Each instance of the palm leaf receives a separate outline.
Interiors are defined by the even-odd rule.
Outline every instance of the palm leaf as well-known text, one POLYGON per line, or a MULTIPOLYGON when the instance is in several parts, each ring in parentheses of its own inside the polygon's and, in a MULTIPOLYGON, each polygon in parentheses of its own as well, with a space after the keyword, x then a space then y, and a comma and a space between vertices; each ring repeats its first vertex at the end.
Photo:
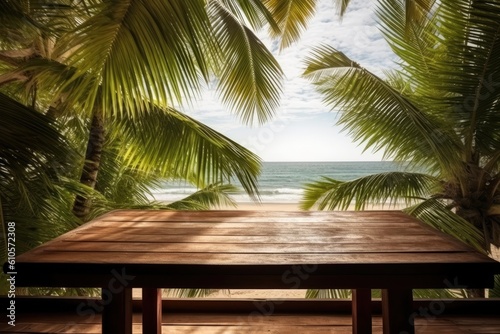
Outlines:
POLYGON ((65 167, 58 157, 71 155, 63 137, 58 131, 51 119, 17 102, 4 94, 0 93, 0 131, 2 135, 0 139, 0 193, 4 194, 9 192, 8 188, 3 187, 5 181, 11 185, 9 180, 14 180, 16 187, 23 196, 23 202, 30 202, 27 187, 34 177, 41 177, 46 179, 47 192, 50 184, 50 167, 60 169, 65 167))
POLYGON ((308 21, 312 18, 315 13, 317 0, 265 0, 264 3, 270 10, 279 27, 279 31, 273 30, 270 32, 273 37, 281 37, 280 49, 282 50, 298 40, 302 32, 306 29, 308 21))
MULTIPOLYGON (((174 296, 177 298, 201 298, 206 297, 221 290, 211 289, 165 289, 166 293, 170 296, 174 296)), ((229 294, 229 290, 222 290, 223 291, 229 294)))
POLYGON ((257 156, 238 144, 203 124, 171 108, 163 110, 156 107, 140 118, 133 121, 127 118, 120 120, 116 125, 115 135, 120 137, 123 143, 120 154, 129 166, 147 172, 154 172, 161 177, 187 179, 200 188, 212 183, 229 182, 234 178, 238 180, 249 195, 254 196, 258 194, 256 178, 260 171, 260 162, 257 156))
POLYGON ((272 32, 280 32, 279 28, 272 14, 266 6, 265 1, 255 0, 217 0, 222 7, 233 15, 241 22, 252 27, 255 30, 263 28, 267 23, 272 32))
POLYGON ((113 142, 112 140, 108 140, 105 144, 102 152, 99 172, 99 176, 96 186, 96 190, 105 197, 106 202, 112 203, 112 207, 117 207, 125 208, 129 206, 137 207, 142 205, 146 206, 150 205, 152 196, 151 189, 159 188, 161 183, 159 175, 152 173, 147 173, 138 169, 132 168, 124 162, 123 157, 119 155, 120 149, 119 145, 120 141, 113 142))
POLYGON ((219 185, 210 185, 203 189, 198 191, 187 197, 181 200, 168 204, 166 208, 173 210, 208 210, 217 207, 231 206, 236 207, 236 203, 227 195, 237 193, 237 188, 231 185, 219 185))
POLYGON ((144 105, 141 100, 156 101, 164 106, 196 96, 200 86, 199 77, 208 77, 207 57, 202 54, 211 39, 211 27, 205 8, 205 1, 138 1, 130 0, 97 3, 91 10, 93 15, 59 43, 59 47, 65 50, 74 50, 69 60, 69 66, 78 68, 78 72, 67 83, 68 85, 86 75, 81 88, 72 90, 71 100, 78 101, 87 95, 85 109, 91 108, 102 84, 102 106, 109 112, 121 114, 127 109, 130 116, 134 111, 141 112, 144 105))
POLYGON ((352 295, 351 290, 347 289, 309 289, 306 293, 306 298, 317 299, 315 298, 324 299, 351 299, 352 295))
MULTIPOLYGON (((406 32, 411 34, 413 27, 417 26, 421 26, 428 18, 435 4, 436 0, 404 0, 405 10, 405 23, 406 32)), ((397 8, 403 1, 392 1, 392 5, 397 8)))
POLYGON ((240 1, 229 9, 223 5, 224 1, 212 1, 207 4, 201 0, 185 2, 179 1, 128 1, 97 3, 91 11, 95 14, 59 42, 57 52, 61 54, 70 51, 67 66, 77 69, 70 77, 55 83, 59 92, 65 92, 67 100, 74 102, 84 101, 82 110, 90 110, 97 98, 106 112, 120 115, 126 112, 131 116, 136 116, 147 110, 145 101, 166 107, 181 104, 199 97, 202 81, 208 82, 212 70, 220 76, 219 89, 223 102, 242 116, 247 123, 255 116, 262 122, 271 117, 278 104, 282 72, 273 56, 249 29, 232 13, 237 11, 253 22, 272 19, 265 7, 254 1, 240 1))
POLYGON ((453 132, 439 119, 420 110, 414 102, 392 87, 386 82, 368 71, 342 53, 328 46, 317 47, 310 57, 306 59, 307 68, 304 73, 305 77, 311 79, 317 86, 320 93, 324 96, 324 100, 333 110, 340 109, 339 124, 343 124, 355 140, 363 143, 366 149, 370 148, 377 150, 384 148, 386 158, 392 157, 396 160, 431 165, 437 164, 445 169, 450 169, 450 166, 461 166, 460 161, 459 149, 462 144, 453 132))
MULTIPOLYGON (((426 79, 426 77, 434 75, 434 57, 436 53, 433 49, 437 47, 438 42, 435 36, 438 32, 439 26, 436 21, 436 15, 428 18, 424 17, 426 21, 418 20, 416 22, 412 20, 408 21, 408 5, 410 13, 414 7, 418 7, 415 1, 394 1, 382 0, 378 2, 377 11, 377 16, 381 24, 381 32, 397 56, 402 60, 401 65, 403 69, 397 73, 403 75, 405 80, 408 85, 411 81, 426 79), (414 5, 403 4, 409 2, 414 5)), ((430 93, 432 95, 432 90, 425 86, 418 86, 412 85, 414 89, 426 91, 419 94, 423 97, 430 93)))
POLYGON ((315 207, 320 210, 332 210, 339 209, 346 210, 353 204, 356 210, 361 210, 370 204, 394 204, 401 200, 408 204, 418 198, 427 197, 438 184, 438 180, 425 174, 402 172, 388 172, 386 173, 376 174, 363 177, 350 181, 340 181, 325 177, 320 181, 313 182, 305 185, 305 190, 303 198, 301 202, 301 208, 306 210, 315 207))
POLYGON ((500 24, 498 18, 500 14, 500 4, 496 1, 484 3, 478 2, 462 1, 443 1, 442 6, 442 34, 440 41, 446 48, 448 55, 447 61, 439 64, 440 80, 435 84, 436 88, 446 87, 453 94, 445 101, 455 108, 455 112, 461 120, 459 131, 463 136, 465 144, 465 156, 467 161, 472 161, 479 151, 485 154, 495 154, 500 146, 500 138, 494 129, 500 121, 500 116, 498 112, 498 102, 500 98, 499 84, 500 80, 500 24))
POLYGON ((395 52, 405 61, 402 65, 407 79, 416 82, 428 82, 424 85, 418 85, 417 95, 420 100, 428 100, 422 105, 433 106, 425 111, 445 119, 452 119, 458 134, 463 137, 465 145, 465 160, 470 160, 478 149, 484 154, 490 155, 496 153, 500 137, 492 133, 493 125, 498 123, 499 119, 495 106, 500 96, 495 86, 500 78, 498 73, 500 48, 500 28, 497 17, 500 10, 498 4, 470 5, 470 1, 444 1, 425 24, 412 25, 409 35, 404 22, 404 9, 401 3, 396 4, 392 1, 385 0, 380 2, 378 15, 382 23, 382 31, 395 52), (434 79, 429 81, 429 76, 434 79))
POLYGON ((496 275, 495 278, 494 288, 489 290, 490 292, 489 297, 492 298, 500 298, 500 275, 496 275))
POLYGON ((484 249, 488 249, 482 232, 467 221, 449 210, 439 199, 428 199, 420 203, 406 209, 404 211, 414 216, 423 222, 443 232, 453 236, 459 240, 473 247, 480 252, 485 252, 484 249))
MULTIPOLYGON (((0 5, 0 20, 2 24, 0 28, 0 60, 6 60, 5 54, 10 53, 11 57, 16 54, 20 54, 24 53, 24 60, 35 57, 45 56, 49 58, 52 57, 51 50, 55 40, 63 34, 76 26, 81 16, 80 6, 69 0, 56 0, 52 1, 40 0, 20 0, 16 1, 2 1, 0 5)), ((12 58, 8 62, 12 64, 12 58)))
POLYGON ((336 0, 335 3, 337 10, 338 14, 341 16, 343 16, 345 13, 350 3, 350 0, 336 0))
POLYGON ((223 57, 222 61, 223 67, 219 75, 220 79, 218 87, 218 91, 222 100, 228 107, 237 112, 245 123, 252 123, 255 117, 261 124, 273 116, 274 112, 278 106, 281 90, 283 73, 279 65, 270 52, 251 30, 237 20, 235 16, 217 2, 210 2, 209 13, 212 23, 214 36, 222 50, 223 57))

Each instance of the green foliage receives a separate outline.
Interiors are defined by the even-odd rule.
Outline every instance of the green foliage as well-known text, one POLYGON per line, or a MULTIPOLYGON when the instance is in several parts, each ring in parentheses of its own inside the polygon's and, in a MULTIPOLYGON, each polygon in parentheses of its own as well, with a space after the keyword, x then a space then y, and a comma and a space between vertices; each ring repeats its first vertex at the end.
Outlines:
POLYGON ((495 278, 494 288, 492 289, 490 289, 490 293, 489 297, 492 298, 500 298, 500 275, 496 275, 495 278))
POLYGON ((282 50, 298 40, 302 31, 306 29, 308 20, 315 14, 317 0, 264 0, 263 2, 269 9, 279 28, 279 30, 274 29, 269 31, 272 36, 281 38, 280 50, 282 50))
MULTIPOLYGON (((212 294, 222 290, 206 289, 165 289, 164 291, 168 294, 166 295, 173 296, 179 298, 197 298, 210 296, 212 294)), ((224 292, 229 293, 229 290, 223 290, 224 292)))
MULTIPOLYGON (((260 161, 253 153, 201 123, 172 108, 199 97, 202 87, 217 79, 221 99, 246 122, 265 121, 271 117, 278 105, 283 74, 272 55, 245 24, 260 28, 268 22, 277 29, 269 11, 260 1, 147 1, 30 1, 1 3, 0 46, 0 107, 2 137, 0 141, 0 184, 3 219, 16 222, 19 254, 82 223, 71 212, 76 194, 91 200, 91 211, 86 220, 116 208, 203 209, 234 204, 228 195, 237 191, 231 184, 236 179, 254 200, 258 198, 256 179, 260 171, 260 161), (89 131, 95 111, 102 109, 105 141, 100 158, 96 189, 78 183, 89 142, 89 131), (149 190, 159 186, 161 180, 187 180, 199 190, 182 201, 169 204, 154 202, 149 190)), ((54 294, 82 293, 78 291, 34 289, 54 294)), ((1 262, 5 257, 5 245, 2 246, 1 262)))
POLYGON ((155 173, 167 178, 182 178, 187 179, 200 188, 213 183, 230 182, 234 176, 251 196, 256 196, 258 192, 255 180, 260 171, 260 160, 257 156, 233 141, 196 120, 172 108, 162 109, 155 106, 148 113, 137 119, 123 118, 117 120, 112 124, 113 136, 118 143, 119 149, 118 154, 123 157, 129 167, 149 173, 155 173))
POLYGON ((440 199, 429 198, 417 204, 404 209, 404 211, 418 218, 425 223, 454 237, 468 244, 480 252, 484 252, 489 247, 485 242, 484 234, 479 229, 472 225, 465 219, 449 210, 444 203, 440 199))
POLYGON ((386 73, 385 79, 378 77, 339 51, 329 46, 321 46, 315 49, 307 60, 304 76, 311 80, 323 96, 326 104, 339 114, 339 122, 365 149, 384 150, 386 158, 409 162, 411 167, 423 168, 428 174, 402 173, 386 173, 344 182, 325 178, 307 185, 302 204, 303 208, 346 209, 351 205, 362 210, 367 204, 403 200, 410 206, 405 210, 426 223, 457 238, 483 252, 489 252, 491 243, 500 245, 498 207, 500 203, 500 136, 498 130, 500 123, 499 103, 500 97, 500 1, 444 0, 439 2, 427 1, 380 0, 376 11, 385 38, 399 59, 399 69, 386 73))
POLYGON ((351 290, 347 289, 310 289, 306 291, 306 298, 315 299, 351 299, 352 295, 352 294, 351 290))
POLYGON ((431 176, 423 174, 404 172, 389 172, 363 177, 350 181, 340 181, 325 177, 322 181, 318 181, 305 185, 305 190, 301 204, 302 209, 306 210, 315 207, 320 210, 326 209, 331 210, 339 209, 347 210, 353 202, 355 210, 363 210, 366 205, 396 204, 402 201, 410 203, 424 196, 437 187, 439 183, 437 179, 431 176))
MULTIPOLYGON (((0 93, 0 150, 0 219, 2 226, 2 237, 0 241, 0 262, 4 263, 7 256, 7 223, 15 223, 16 249, 17 254, 22 253, 77 226, 77 220, 67 210, 69 204, 67 195, 68 185, 72 182, 65 177, 65 173, 70 167, 69 161, 76 156, 58 130, 58 125, 51 119, 19 103, 5 95, 0 93)), ((5 291, 6 280, 2 273, 0 291, 5 291)))

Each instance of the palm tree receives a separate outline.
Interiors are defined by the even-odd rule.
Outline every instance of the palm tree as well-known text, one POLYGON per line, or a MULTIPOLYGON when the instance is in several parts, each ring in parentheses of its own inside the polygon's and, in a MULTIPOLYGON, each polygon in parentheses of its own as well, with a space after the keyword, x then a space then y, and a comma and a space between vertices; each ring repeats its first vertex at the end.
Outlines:
MULTIPOLYGON (((62 32, 59 26, 56 34, 37 37, 50 42, 44 53, 33 47, 23 59, 29 59, 11 72, 24 74, 36 89, 49 91, 53 97, 48 108, 50 114, 58 116, 68 111, 89 119, 90 132, 80 182, 95 189, 106 132, 106 125, 127 118, 135 121, 154 110, 169 110, 170 114, 174 113, 172 107, 199 96, 201 85, 215 75, 219 79, 218 90, 224 102, 239 113, 244 121, 251 123, 255 116, 261 123, 271 117, 277 105, 280 91, 281 70, 272 56, 252 32, 238 18, 246 18, 255 27, 261 26, 270 16, 262 4, 250 1, 228 6, 221 1, 202 1, 166 3, 162 1, 123 1, 118 4, 84 1, 76 5, 62 8, 78 18, 68 22, 62 32)), ((163 158, 163 163, 186 171, 194 166, 180 166, 178 162, 204 164, 196 183, 211 181, 221 182, 235 173, 246 190, 253 195, 255 191, 255 157, 248 152, 240 155, 240 159, 247 158, 246 163, 225 163, 224 159, 204 162, 199 159, 185 159, 183 150, 169 151, 169 159, 163 158), (253 173, 253 180, 248 179, 253 173)), ((77 196, 73 212, 82 219, 88 215, 90 207, 86 196, 77 196)), ((147 152, 158 152, 154 146, 147 152)), ((155 130, 161 134, 160 123, 155 130)), ((185 126, 184 131, 195 130, 185 126)))
MULTIPOLYGON (((314 1, 171 1, 150 1, 146 3, 131 0, 113 4, 100 1, 45 1, 23 0, 0 2, 1 33, 0 70, 0 87, 1 91, 57 121, 57 128, 69 138, 67 150, 86 151, 85 157, 77 158, 73 155, 60 154, 52 159, 50 174, 57 173, 59 181, 49 195, 41 199, 31 196, 36 189, 19 193, 30 205, 39 204, 49 216, 43 218, 36 210, 29 213, 32 228, 24 224, 26 236, 34 236, 33 229, 44 232, 41 238, 31 238, 27 249, 76 225, 80 221, 67 214, 71 199, 77 194, 74 210, 80 218, 87 219, 110 208, 152 205, 144 195, 150 186, 154 186, 159 178, 174 177, 187 179, 203 190, 176 204, 176 208, 203 207, 229 201, 226 194, 234 189, 219 183, 236 176, 250 195, 256 194, 255 178, 259 168, 258 158, 240 146, 171 108, 197 97, 203 85, 214 77, 222 100, 246 122, 256 119, 261 123, 273 115, 279 94, 281 71, 273 58, 248 27, 258 28, 267 22, 274 36, 283 36, 282 48, 295 41, 314 11, 314 1), (52 222, 46 229, 34 222, 52 222), (93 211, 89 212, 89 197, 93 200, 93 211), (147 145, 148 150, 133 150, 147 145)), ((14 208, 13 203, 3 200, 3 208, 14 208)), ((341 14, 349 1, 339 1, 341 14)), ((33 189, 39 184, 29 180, 33 189)), ((48 179, 40 173, 39 178, 48 179)))
MULTIPOLYGON (((195 96, 200 86, 200 76, 206 80, 214 72, 219 78, 219 90, 224 101, 238 112, 247 123, 256 115, 259 121, 265 121, 273 112, 278 99, 280 70, 268 52, 241 21, 245 21, 258 28, 268 21, 272 34, 282 37, 282 48, 298 38, 301 30, 314 12, 316 1, 262 1, 240 1, 236 3, 221 1, 203 1, 167 4, 159 1, 144 4, 133 1, 123 1, 120 5, 86 1, 76 4, 61 2, 28 1, 2 3, 4 45, 20 47, 16 50, 10 49, 0 53, 0 58, 9 66, 0 79, 0 85, 15 81, 25 82, 33 106, 40 102, 39 90, 49 91, 52 97, 47 107, 49 115, 56 117, 69 108, 90 118, 90 132, 80 182, 95 189, 102 147, 105 137, 104 118, 123 114, 135 116, 149 110, 149 103, 169 106, 195 96)), ((409 1, 407 9, 408 17, 417 21, 433 1, 409 1)), ((89 206, 85 196, 77 196, 73 212, 82 219, 88 214, 89 206)), ((343 14, 350 1, 338 1, 339 14, 343 14)))
MULTIPOLYGON (((80 222, 71 215, 71 198, 77 197, 74 211, 82 219, 87 220, 104 211, 119 207, 207 208, 214 205, 232 203, 227 194, 235 191, 233 186, 222 184, 237 179, 251 196, 257 196, 256 178, 260 168, 259 158, 241 146, 172 107, 197 97, 204 83, 217 77, 219 92, 223 101, 239 113, 244 121, 251 123, 255 117, 260 123, 271 117, 277 105, 280 91, 281 70, 271 54, 240 19, 245 17, 256 28, 270 18, 266 9, 254 1, 240 1, 237 6, 225 7, 224 2, 186 1, 171 2, 159 1, 128 1, 112 4, 108 2, 92 1, 47 3, 43 1, 1 2, 2 32, 0 58, 0 89, 11 98, 23 102, 10 109, 14 115, 30 106, 40 112, 41 121, 52 121, 60 134, 64 134, 67 151, 87 152, 84 157, 61 153, 42 160, 35 151, 30 157, 46 162, 49 170, 35 175, 37 179, 46 180, 51 189, 39 197, 31 197, 41 182, 34 182, 32 177, 21 187, 3 187, 1 193, 3 212, 9 220, 17 221, 18 236, 27 242, 16 249, 22 252, 75 226, 80 222), (149 187, 158 184, 158 179, 182 178, 202 189, 182 201, 168 205, 153 203, 146 196, 149 187), (23 212, 35 219, 20 221, 14 197, 24 196, 28 204, 48 209, 23 212), (69 163, 67 168, 53 168, 56 164, 51 162, 69 163), (12 190, 15 194, 6 199, 4 189, 12 190), (40 221, 51 223, 47 226, 36 223, 40 221), (50 173, 56 174, 51 180, 46 175, 50 173), (91 212, 88 199, 93 199, 91 212)), ((15 164, 17 157, 9 156, 5 160, 19 170, 11 169, 1 175, 2 181, 8 183, 16 173, 27 173, 31 165, 15 164)), ((7 128, 15 123, 2 115, 2 124, 7 128)), ((52 137, 34 144, 40 145, 49 144, 52 137)), ((38 137, 44 136, 43 127, 40 123, 38 137)), ((47 149, 40 151, 51 153, 61 146, 54 146, 53 150, 47 149)), ((26 141, 16 141, 22 148, 26 141)))
POLYGON ((410 24, 410 30, 405 29, 404 1, 379 1, 378 14, 384 36, 399 59, 400 69, 387 73, 386 78, 379 78, 339 51, 329 46, 318 47, 306 61, 307 67, 305 74, 324 96, 325 103, 340 114, 339 121, 355 139, 364 144, 366 149, 385 150, 385 157, 405 162, 422 172, 398 172, 373 175, 346 182, 325 178, 307 185, 302 203, 303 209, 345 209, 354 202, 356 209, 363 209, 367 204, 375 202, 383 203, 388 200, 405 201, 410 206, 404 210, 425 222, 460 239, 481 250, 489 252, 491 244, 500 245, 500 219, 498 208, 500 201, 500 77, 500 1, 442 0, 428 18, 418 24, 410 24))

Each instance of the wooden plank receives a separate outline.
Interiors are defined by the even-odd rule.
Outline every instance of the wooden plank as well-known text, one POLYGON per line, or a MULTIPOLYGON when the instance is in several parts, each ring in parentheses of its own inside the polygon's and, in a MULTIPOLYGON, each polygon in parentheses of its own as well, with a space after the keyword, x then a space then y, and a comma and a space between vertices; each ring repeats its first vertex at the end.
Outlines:
POLYGON ((386 235, 430 235, 435 235, 419 227, 411 227, 403 229, 385 228, 380 228, 376 229, 370 228, 363 229, 363 228, 356 229, 337 227, 312 229, 306 228, 290 228, 292 227, 277 228, 209 228, 201 230, 186 228, 162 228, 158 227, 142 228, 133 227, 120 229, 119 228, 94 226, 92 229, 78 230, 80 234, 84 233, 99 234, 130 234, 139 235, 143 234, 150 235, 154 234, 159 235, 213 235, 258 236, 297 235, 329 235, 333 236, 346 234, 351 235, 365 235, 382 238, 386 235))
POLYGON ((352 289, 352 320, 353 334, 371 334, 372 332, 371 289, 352 289))
POLYGON ((325 228, 360 229, 372 229, 387 228, 404 230, 408 228, 421 228, 420 223, 416 222, 395 223, 393 222, 381 222, 376 224, 364 222, 342 221, 321 222, 315 221, 284 221, 280 222, 258 221, 243 221, 243 218, 241 222, 228 221, 222 222, 183 222, 161 221, 152 222, 148 221, 135 221, 115 222, 103 221, 98 224, 99 227, 110 227, 118 229, 125 228, 189 228, 201 230, 211 228, 240 228, 244 229, 251 228, 287 229, 288 228, 306 228, 310 229, 325 228))
POLYGON ((104 307, 102 315, 102 334, 113 334, 117 333, 128 334, 132 334, 132 289, 120 287, 118 290, 102 289, 102 303, 104 307))
MULTIPOLYGON (((282 334, 295 333, 352 333, 350 315, 340 314, 306 314, 299 312, 291 314, 272 314, 267 316, 263 315, 259 317, 249 318, 247 312, 227 314, 217 312, 206 312, 173 313, 163 314, 163 333, 189 334, 246 333, 278 333, 282 334)), ((76 312, 69 310, 65 312, 45 312, 41 311, 35 314, 18 313, 15 327, 0 322, 0 332, 11 333, 51 333, 94 334, 101 333, 101 317, 97 314, 92 323, 87 323, 87 317, 79 316, 76 312)), ((450 316, 438 316, 431 319, 424 317, 416 318, 416 332, 426 334, 447 333, 500 333, 500 325, 498 316, 489 316, 454 315, 450 316)), ((134 314, 133 334, 138 334, 142 332, 141 320, 138 314, 134 314)), ((373 317, 373 329, 375 333, 381 333, 381 319, 378 315, 373 317)))
POLYGON ((471 252, 455 253, 418 253, 418 257, 413 252, 405 253, 376 253, 340 254, 282 254, 275 254, 271 256, 267 254, 255 254, 250 257, 246 254, 190 253, 175 253, 123 252, 117 253, 95 252, 73 252, 69 253, 36 251, 19 256, 16 262, 19 268, 23 263, 72 263, 81 264, 85 263, 96 264, 150 264, 154 265, 171 264, 231 265, 291 265, 314 264, 323 265, 354 264, 385 264, 402 265, 407 268, 411 268, 413 264, 474 264, 488 264, 498 269, 498 262, 471 252))
POLYGON ((275 211, 227 210, 191 211, 143 210, 117 210, 97 218, 97 220, 104 221, 113 221, 140 220, 152 219, 159 220, 174 220, 185 221, 200 218, 204 220, 225 218, 223 219, 232 219, 240 217, 245 217, 245 219, 255 219, 262 218, 266 219, 273 218, 282 218, 291 219, 295 218, 304 219, 310 218, 321 219, 335 219, 339 220, 344 219, 350 220, 355 219, 363 219, 368 221, 395 220, 414 220, 416 219, 400 211, 394 210, 377 210, 355 211, 275 211))
MULTIPOLYGON (((191 334, 196 333, 200 334, 233 333, 237 334, 244 333, 278 333, 282 334, 295 333, 336 333, 352 333, 349 316, 335 314, 321 315, 312 315, 297 314, 282 316, 271 315, 262 319, 257 323, 252 323, 240 320, 246 318, 245 314, 192 313, 184 314, 174 314, 164 315, 165 323, 162 328, 164 333, 191 334)), ((45 319, 34 321, 31 315, 19 314, 19 318, 15 327, 0 324, 0 331, 7 333, 51 333, 96 334, 101 333, 100 324, 84 324, 79 322, 79 318, 74 315, 69 316, 63 313, 45 314, 45 319)), ((500 333, 500 326, 481 324, 481 319, 487 323, 493 321, 494 317, 475 319, 476 325, 464 326, 454 324, 455 317, 439 317, 431 320, 424 318, 416 318, 416 332, 424 334, 447 333, 500 333)), ((375 316, 374 321, 374 333, 381 333, 380 317, 375 316)), ((141 333, 141 323, 133 322, 133 334, 141 333)), ((98 322, 100 317, 96 316, 98 322)))
POLYGON ((161 334, 162 320, 162 293, 161 289, 155 288, 142 288, 142 311, 143 315, 142 319, 143 327, 143 334, 161 334))
POLYGON ((206 219, 213 217, 234 218, 240 217, 291 218, 299 217, 302 218, 315 217, 319 218, 326 217, 334 217, 338 219, 347 218, 351 219, 354 215, 355 218, 378 219, 416 219, 401 211, 395 210, 378 210, 350 211, 272 211, 250 210, 213 210, 179 211, 157 210, 148 210, 135 209, 131 210, 116 210, 96 218, 103 220, 119 220, 123 218, 130 218, 139 217, 142 219, 149 217, 157 217, 163 219, 181 218, 192 219, 199 217, 206 219))
POLYGON ((467 250, 466 248, 459 249, 451 244, 442 241, 431 244, 426 243, 404 242, 398 242, 390 243, 379 241, 374 241, 370 243, 333 243, 329 244, 321 243, 300 244, 288 243, 257 243, 251 244, 217 243, 213 244, 207 243, 163 243, 129 242, 120 243, 116 242, 74 242, 67 241, 53 244, 44 248, 45 251, 73 252, 78 251, 93 251, 98 250, 101 252, 126 252, 177 253, 181 252, 198 253, 222 253, 262 254, 264 253, 277 254, 281 253, 290 254, 339 253, 398 253, 409 252, 413 253, 446 252, 459 252, 467 250))
MULTIPOLYGON (((164 243, 194 242, 201 243, 240 243, 244 244, 249 243, 288 243, 292 242, 297 244, 306 243, 350 243, 359 241, 366 242, 376 241, 381 239, 374 236, 357 234, 353 233, 333 236, 327 235, 277 235, 273 236, 269 235, 257 236, 229 235, 225 236, 213 235, 168 235, 146 234, 116 233, 111 235, 94 233, 90 234, 79 233, 70 237, 61 239, 65 241, 87 241, 104 242, 108 241, 117 242, 126 242, 131 241, 135 242, 164 243)), ((428 242, 430 243, 442 241, 441 236, 423 234, 425 235, 386 235, 382 240, 385 242, 428 242)))
POLYGON ((222 334, 220 333, 229 334, 254 334, 258 333, 275 334, 305 333, 312 334, 351 334, 351 326, 338 326, 334 327, 318 326, 313 325, 305 327, 299 327, 292 325, 284 326, 271 326, 267 325, 263 326, 253 325, 244 326, 198 326, 200 325, 192 326, 168 326, 164 327, 166 333, 173 334, 222 334))
POLYGON ((415 333, 414 318, 412 305, 413 299, 411 289, 391 289, 382 289, 382 299, 383 333, 386 334, 399 333, 414 334, 415 333))

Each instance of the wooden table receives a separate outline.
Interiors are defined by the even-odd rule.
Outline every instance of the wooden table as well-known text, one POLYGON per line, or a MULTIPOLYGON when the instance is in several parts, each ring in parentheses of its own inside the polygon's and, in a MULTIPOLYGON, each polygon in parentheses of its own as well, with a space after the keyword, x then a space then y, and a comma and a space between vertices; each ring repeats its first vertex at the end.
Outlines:
MULTIPOLYGON (((353 333, 371 333, 370 289, 383 289, 383 321, 384 333, 414 332, 412 302, 412 288, 483 288, 493 286, 493 275, 500 272, 500 264, 445 235, 423 225, 413 218, 399 211, 321 212, 210 211, 204 212, 181 212, 126 210, 111 212, 18 257, 16 283, 20 286, 81 287, 103 287, 103 333, 131 333, 131 288, 143 288, 143 311, 144 333, 161 333, 161 297, 159 288, 283 289, 338 288, 353 289, 353 333)), ((89 312, 84 306, 79 312, 89 312)))

